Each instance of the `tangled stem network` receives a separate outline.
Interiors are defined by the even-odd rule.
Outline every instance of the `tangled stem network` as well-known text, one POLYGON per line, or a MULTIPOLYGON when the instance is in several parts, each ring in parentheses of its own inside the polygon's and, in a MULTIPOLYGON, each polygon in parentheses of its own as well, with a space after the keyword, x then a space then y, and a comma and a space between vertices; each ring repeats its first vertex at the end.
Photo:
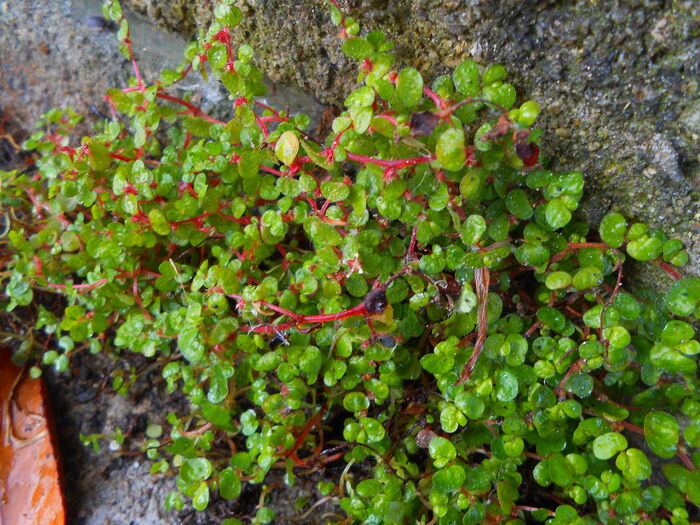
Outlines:
POLYGON ((360 32, 359 24, 332 2, 328 5, 344 54, 358 62, 360 87, 349 93, 327 136, 318 140, 308 135, 309 117, 280 111, 258 100, 266 92, 250 46, 233 47, 231 36, 242 16, 231 1, 218 2, 212 27, 186 50, 185 64, 150 83, 141 75, 122 8, 114 0, 105 2, 104 14, 118 24, 122 50, 135 72, 127 87, 106 92, 111 117, 78 143, 72 133, 81 117, 70 110, 50 110, 24 146, 39 152, 35 173, 1 172, 2 203, 12 206, 5 230, 13 254, 9 270, 2 275, 8 310, 28 307, 37 315, 33 332, 19 345, 15 359, 32 360, 34 376, 47 367, 66 371, 75 352, 106 353, 120 362, 111 384, 123 396, 137 379, 132 353, 142 354, 160 370, 168 392, 180 391, 192 402, 189 413, 167 416, 168 437, 148 439, 139 449, 153 461, 152 472, 177 475, 177 490, 164 501, 167 508, 221 506, 225 524, 273 522, 278 519, 268 497, 280 484, 264 485, 272 470, 283 471, 286 486, 315 472, 321 480, 296 520, 309 520, 321 505, 336 505, 342 523, 636 523, 689 524, 700 501, 700 408, 696 356, 700 351, 692 321, 699 316, 700 280, 680 274, 689 257, 680 242, 612 211, 595 230, 574 216, 585 187, 580 171, 556 173, 548 169, 542 130, 533 127, 541 108, 533 101, 520 102, 503 65, 481 66, 469 59, 427 85, 419 71, 395 66, 390 43, 381 31, 360 32), (216 77, 228 91, 235 116, 226 122, 204 112, 188 96, 176 97, 172 86, 194 73, 216 77), (668 290, 662 295, 625 289, 625 258, 657 265, 669 276, 668 290), (61 294, 68 306, 61 313, 32 304, 37 293, 61 294), (246 485, 260 488, 258 504, 249 515, 236 503, 246 485))

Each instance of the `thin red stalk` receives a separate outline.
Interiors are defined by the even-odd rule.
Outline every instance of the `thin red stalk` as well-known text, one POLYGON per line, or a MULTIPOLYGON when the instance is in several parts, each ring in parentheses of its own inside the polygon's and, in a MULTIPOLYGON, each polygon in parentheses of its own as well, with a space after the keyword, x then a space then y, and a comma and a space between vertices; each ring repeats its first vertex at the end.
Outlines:
POLYGON ((276 312, 289 317, 296 320, 301 320, 304 316, 288 310, 263 300, 261 301, 264 306, 276 312))
POLYGON ((678 456, 684 464, 688 470, 693 471, 697 470, 696 466, 693 463, 689 456, 683 452, 679 450, 678 449, 677 454, 678 456))
POLYGON ((238 218, 225 214, 220 211, 219 210, 218 215, 226 220, 246 225, 251 224, 252 220, 250 217, 244 217, 238 218))
POLYGON ((388 160, 375 158, 347 152, 347 159, 365 164, 369 164, 368 163, 388 168, 401 168, 419 164, 432 162, 436 158, 435 155, 429 155, 405 159, 388 160))
POLYGON ((444 109, 447 103, 447 101, 441 97, 436 93, 430 89, 424 86, 423 90, 423 94, 427 96, 432 100, 436 107, 441 108, 439 109, 444 109))
POLYGON ((131 162, 136 159, 129 158, 120 154, 116 153, 110 153, 110 157, 119 160, 126 162, 131 162))
POLYGON ((281 117, 273 115, 269 115, 265 116, 258 117, 259 122, 285 122, 289 120, 289 119, 285 117, 281 117))
POLYGON ((396 117, 386 114, 378 114, 380 115, 376 115, 376 117, 385 119, 386 120, 393 124, 394 126, 398 126, 398 122, 396 118, 396 117))
POLYGON ((200 108, 182 99, 163 93, 159 91, 156 95, 159 98, 173 102, 181 105, 185 107, 191 111, 194 116, 197 116, 212 123, 219 124, 226 124, 226 123, 208 115, 202 112, 200 108))
POLYGON ((277 453, 283 457, 290 457, 299 466, 307 464, 297 456, 297 452, 306 437, 310 432, 320 421, 324 415, 327 409, 327 405, 324 404, 316 415, 313 416, 305 425, 291 449, 277 453))
POLYGON ((331 154, 333 153, 339 144, 340 141, 344 133, 350 129, 351 129, 352 125, 351 123, 350 125, 339 133, 338 133, 333 142, 330 148, 331 154))
POLYGON ((194 437, 202 434, 211 428, 214 425, 210 422, 208 422, 198 429, 190 431, 183 431, 179 433, 184 437, 194 437))
POLYGON ((415 257, 414 253, 415 251, 418 226, 415 226, 412 231, 409 245, 406 256, 406 261, 412 261, 415 257))
POLYGON ((680 280, 682 277, 678 272, 667 263, 665 262, 659 262, 658 264, 660 268, 661 268, 669 275, 675 280, 680 280))
POLYGON ((286 176, 287 174, 273 168, 271 168, 261 164, 259 167, 260 170, 279 176, 286 176))
POLYGON ((290 329, 294 327, 294 323, 289 322, 277 325, 262 325, 251 327, 242 327, 238 330, 242 332, 255 333, 272 333, 283 332, 290 329))
POLYGON ((224 31, 226 36, 225 43, 228 58, 227 63, 227 70, 231 72, 235 72, 234 57, 230 35, 229 27, 224 27, 223 31, 224 31))
MULTIPOLYGON (((307 315, 299 314, 282 308, 266 301, 262 301, 263 305, 277 312, 292 318, 295 322, 288 322, 276 325, 262 325, 250 327, 243 327, 239 330, 256 333, 274 333, 288 330, 302 324, 306 324, 321 323, 331 321, 335 321, 359 315, 367 315, 367 310, 363 302, 351 308, 336 313, 307 315)), ((240 296, 229 294, 230 297, 241 300, 240 296)))
POLYGON ((559 393, 559 399, 561 400, 565 397, 564 390, 564 385, 571 375, 577 372, 581 369, 581 365, 585 362, 582 358, 573 363, 561 380, 555 390, 559 393))
MULTIPOLYGON (((109 280, 105 279, 102 279, 94 283, 87 283, 74 285, 70 285, 70 288, 81 290, 90 290, 98 287, 104 284, 109 280)), ((53 288, 60 289, 65 289, 69 287, 68 285, 62 284, 48 283, 48 286, 53 288)))
POLYGON ((266 139, 269 135, 269 133, 265 125, 265 124, 260 117, 256 115, 255 118, 258 125, 263 133, 263 135, 266 139))
POLYGON ((131 39, 130 31, 128 31, 126 39, 124 40, 124 44, 126 45, 131 62, 133 67, 139 90, 144 91, 144 85, 140 71, 134 55, 133 50, 131 39))
POLYGON ((270 106, 261 102, 256 100, 255 102, 254 100, 254 104, 260 107, 273 113, 274 115, 279 116, 279 112, 270 106))
POLYGON ((572 251, 582 248, 597 248, 605 250, 610 249, 608 245, 604 243, 599 243, 586 242, 582 243, 575 243, 571 244, 566 248, 551 258, 550 264, 557 262, 563 258, 572 251))
POLYGON ((301 317, 301 323, 320 323, 322 322, 339 320, 358 315, 365 315, 367 312, 364 303, 361 303, 356 306, 340 312, 328 314, 306 315, 301 317))

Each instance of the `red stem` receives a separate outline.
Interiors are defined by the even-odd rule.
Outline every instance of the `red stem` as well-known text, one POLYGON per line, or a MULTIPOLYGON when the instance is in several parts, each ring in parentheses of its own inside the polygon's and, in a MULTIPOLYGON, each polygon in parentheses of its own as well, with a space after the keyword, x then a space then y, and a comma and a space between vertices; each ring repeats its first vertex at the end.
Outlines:
POLYGON ((369 163, 388 168, 401 168, 419 164, 432 162, 436 158, 435 155, 429 155, 405 159, 390 160, 374 158, 348 152, 347 159, 365 164, 369 163))
POLYGON ((378 114, 380 115, 376 115, 376 117, 385 119, 386 120, 393 124, 393 125, 398 127, 398 123, 396 117, 386 114, 378 114))
POLYGON ((226 123, 208 115, 202 112, 200 108, 182 99, 167 94, 165 93, 159 92, 155 95, 159 98, 173 102, 181 105, 185 107, 191 111, 194 116, 197 116, 209 122, 217 124, 226 124, 226 123))
POLYGON ((659 262, 658 264, 660 268, 661 268, 675 280, 680 280, 682 277, 678 272, 667 263, 663 262, 659 262))
POLYGON ((439 96, 435 92, 428 88, 424 86, 423 91, 424 95, 428 96, 439 109, 443 109, 447 106, 448 101, 439 96))
POLYGON ((358 315, 365 315, 367 312, 364 303, 361 303, 356 306, 340 312, 328 314, 309 315, 301 316, 301 323, 320 323, 322 322, 339 320, 358 315))
POLYGON ((259 167, 260 170, 279 176, 287 176, 287 174, 273 168, 271 168, 261 164, 259 167))
POLYGON ((273 113, 274 115, 279 116, 279 112, 270 106, 261 102, 256 100, 255 102, 254 100, 254 104, 260 107, 273 113))
MULTIPOLYGON (((102 279, 94 283, 90 283, 78 284, 70 285, 71 288, 78 290, 90 290, 98 287, 106 283, 109 279, 102 279)), ((64 289, 68 288, 68 285, 62 284, 48 283, 48 286, 57 289, 64 289)))
POLYGON ((551 258, 550 264, 557 262, 566 256, 570 252, 577 249, 584 248, 597 248, 605 250, 611 249, 608 245, 604 243, 599 243, 586 242, 582 243, 573 243, 563 250, 551 258))

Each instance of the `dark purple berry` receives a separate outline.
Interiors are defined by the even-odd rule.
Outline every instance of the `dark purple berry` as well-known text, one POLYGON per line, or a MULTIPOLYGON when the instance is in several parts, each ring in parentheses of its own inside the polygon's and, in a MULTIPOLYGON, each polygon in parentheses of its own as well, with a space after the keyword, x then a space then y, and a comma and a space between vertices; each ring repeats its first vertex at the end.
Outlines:
POLYGON ((377 289, 369 292, 364 299, 364 306, 368 314, 375 315, 382 314, 386 308, 388 304, 385 291, 382 289, 377 289))
POLYGON ((393 337, 389 335, 382 335, 377 338, 377 342, 383 346, 388 348, 392 348, 396 346, 396 339, 393 337))
POLYGON ((411 135, 414 137, 426 136, 431 134, 433 130, 438 124, 440 122, 440 118, 432 112, 426 111, 413 114, 410 121, 411 135))

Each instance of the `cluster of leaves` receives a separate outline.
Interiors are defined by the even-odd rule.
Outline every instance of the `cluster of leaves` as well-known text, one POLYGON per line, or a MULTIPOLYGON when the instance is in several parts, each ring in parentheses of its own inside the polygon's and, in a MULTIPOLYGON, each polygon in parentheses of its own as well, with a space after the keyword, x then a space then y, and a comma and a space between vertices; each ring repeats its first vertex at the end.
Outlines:
MULTIPOLYGON (((348 515, 344 523, 523 523, 529 518, 549 523, 686 523, 700 499, 700 403, 695 356, 700 350, 691 321, 700 315, 700 281, 675 272, 689 257, 677 240, 611 212, 595 232, 573 217, 585 186, 581 172, 553 173, 540 157, 541 129, 531 129, 540 109, 534 101, 520 103, 502 65, 482 68, 469 59, 428 87, 415 68, 394 69, 391 45, 379 30, 359 37, 359 24, 330 5, 333 22, 340 27, 343 52, 360 63, 359 88, 350 93, 328 136, 317 141, 306 133, 309 118, 276 110, 255 99, 266 92, 249 45, 233 51, 229 32, 241 19, 230 0, 217 4, 211 29, 186 50, 187 63, 148 86, 142 79, 132 53, 128 25, 116 0, 105 4, 105 14, 119 24, 124 55, 135 63, 130 87, 108 91, 113 117, 75 146, 71 133, 80 117, 69 111, 50 111, 25 146, 41 153, 37 174, 3 173, 3 204, 34 210, 34 225, 13 219, 7 236, 14 251, 11 277, 6 279, 7 309, 30 304, 35 290, 62 294, 68 305, 62 316, 40 307, 36 330, 53 335, 58 345, 38 355, 29 340, 19 348, 17 358, 36 358, 62 372, 76 351, 105 352, 128 363, 130 351, 158 362, 169 393, 180 389, 192 402, 189 415, 169 414, 170 436, 164 440, 158 425, 144 448, 156 472, 176 472, 179 491, 168 496, 167 506, 181 508, 184 494, 201 511, 213 496, 238 499, 244 484, 262 484, 272 469, 282 469, 288 486, 299 476, 340 464, 342 476, 319 484, 319 491, 348 515), (230 93, 236 117, 224 123, 172 94, 171 85, 195 72, 216 77, 230 93), (621 288, 626 257, 662 266, 675 281, 664 297, 634 295, 621 288)), ((276 517, 262 496, 253 522, 270 524, 276 517)), ((112 387, 126 394, 134 375, 121 370, 112 387)))

